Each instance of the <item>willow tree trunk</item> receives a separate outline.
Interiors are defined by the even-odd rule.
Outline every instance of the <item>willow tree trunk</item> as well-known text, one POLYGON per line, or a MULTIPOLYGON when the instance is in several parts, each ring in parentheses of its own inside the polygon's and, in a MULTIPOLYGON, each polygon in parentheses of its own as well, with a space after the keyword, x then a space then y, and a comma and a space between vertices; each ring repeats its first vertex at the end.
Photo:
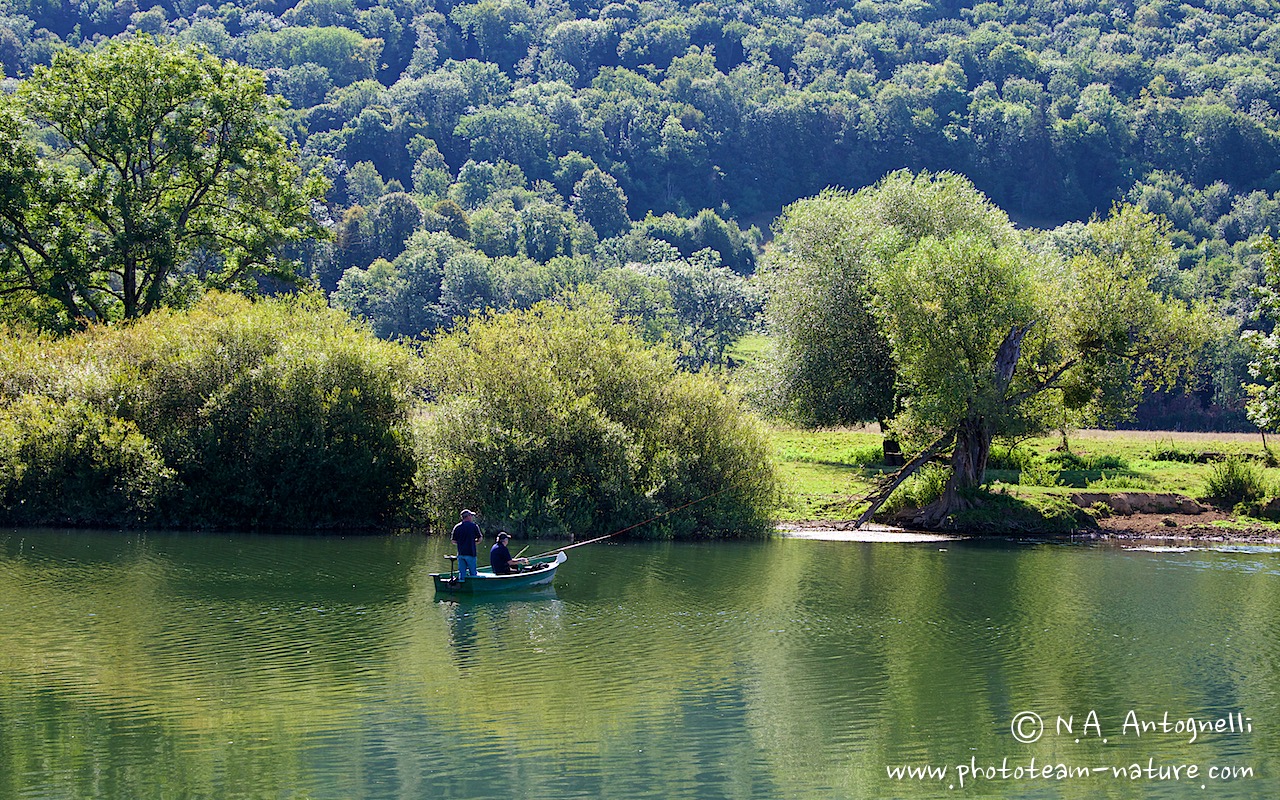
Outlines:
MULTIPOLYGON (((943 525, 951 514, 972 507, 967 495, 983 483, 995 430, 984 415, 972 413, 968 416, 959 423, 955 430, 956 442, 952 458, 952 472, 942 496, 923 510, 917 521, 931 527, 943 525)), ((993 387, 995 396, 1003 398, 1006 405, 1012 405, 1018 401, 1007 396, 1021 353, 1022 342, 1032 326, 1012 326, 997 351, 994 363, 995 382, 993 387)))
POLYGON ((955 431, 955 444, 951 461, 952 471, 942 495, 935 501, 923 509, 917 519, 918 523, 931 527, 941 527, 952 514, 972 507, 968 495, 984 482, 986 468, 994 433, 983 417, 972 417, 962 421, 955 431))

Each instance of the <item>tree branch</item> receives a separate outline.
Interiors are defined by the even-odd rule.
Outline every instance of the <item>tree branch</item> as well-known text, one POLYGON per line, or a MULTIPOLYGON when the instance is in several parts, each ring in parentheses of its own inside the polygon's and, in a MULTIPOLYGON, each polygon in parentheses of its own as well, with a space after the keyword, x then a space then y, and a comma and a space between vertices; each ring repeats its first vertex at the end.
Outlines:
POLYGON ((888 481, 883 483, 871 494, 864 499, 871 500, 871 506, 861 514, 854 524, 854 529, 859 529, 871 519, 875 512, 879 510, 897 488, 908 478, 955 439, 956 430, 952 429, 946 432, 905 465, 888 481))

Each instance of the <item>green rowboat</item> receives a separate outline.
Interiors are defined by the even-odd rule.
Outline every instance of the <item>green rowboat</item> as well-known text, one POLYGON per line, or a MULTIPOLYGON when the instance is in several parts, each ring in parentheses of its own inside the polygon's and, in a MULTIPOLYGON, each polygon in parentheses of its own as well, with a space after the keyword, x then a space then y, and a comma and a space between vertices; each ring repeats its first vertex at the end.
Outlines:
MULTIPOLYGON (((478 575, 471 577, 464 581, 457 581, 457 571, 431 574, 437 593, 457 594, 464 593, 468 594, 515 590, 548 585, 553 581, 556 570, 568 558, 562 551, 554 555, 530 559, 530 563, 519 571, 503 575, 494 574, 491 567, 478 568, 478 575)), ((448 556, 449 560, 455 560, 456 556, 448 556)))

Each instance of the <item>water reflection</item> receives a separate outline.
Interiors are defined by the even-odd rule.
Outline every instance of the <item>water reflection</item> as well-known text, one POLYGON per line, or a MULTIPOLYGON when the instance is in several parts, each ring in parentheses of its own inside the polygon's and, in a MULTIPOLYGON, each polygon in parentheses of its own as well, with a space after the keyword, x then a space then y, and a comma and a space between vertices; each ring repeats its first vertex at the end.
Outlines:
MULTIPOLYGON (((12 532, 0 538, 0 799, 34 797, 587 797, 724 798, 938 796, 939 783, 889 780, 888 765, 1033 758, 1102 765, 1165 760, 1248 763, 1255 777, 1214 787, 1214 797, 1268 797, 1280 789, 1280 743, 1266 729, 1279 717, 1277 553, 1270 551, 1138 552, 1064 546, 900 545, 783 541, 760 544, 621 544, 577 549, 551 588, 504 597, 436 597, 430 578, 448 543, 411 537, 331 538, 12 532), (1010 737, 1010 721, 1019 711, 1098 717, 1114 731, 1130 710, 1207 718, 1240 710, 1260 725, 1257 736, 1174 737, 1044 738, 1024 745, 1010 737)), ((986 783, 976 796, 1115 797, 1204 795, 1196 784, 1144 780, 1139 782, 986 783)))
POLYGON ((506 634, 513 632, 518 636, 545 637, 547 626, 559 617, 563 607, 552 585, 519 591, 498 593, 491 595, 436 595, 435 602, 442 611, 448 624, 449 640, 459 671, 464 673, 475 664, 476 656, 488 649, 508 647, 510 643, 506 634), (488 631, 497 641, 486 648, 480 647, 481 631, 488 631))

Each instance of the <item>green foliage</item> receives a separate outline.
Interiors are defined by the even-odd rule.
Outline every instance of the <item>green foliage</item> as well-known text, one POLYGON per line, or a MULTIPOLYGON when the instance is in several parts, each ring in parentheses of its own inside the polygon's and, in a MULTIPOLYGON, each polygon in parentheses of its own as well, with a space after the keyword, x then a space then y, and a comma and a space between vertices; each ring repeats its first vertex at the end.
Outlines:
POLYGON ((403 511, 415 468, 407 432, 409 393, 416 370, 406 351, 376 340, 312 298, 253 303, 230 295, 212 294, 188 312, 161 311, 123 329, 94 328, 58 343, 9 336, 1 365, 7 446, 1 471, 6 477, 8 498, 38 498, 24 522, 173 523, 197 526, 311 528, 319 526, 384 524, 403 511), (82 491, 66 512, 42 497, 71 496, 82 491), (39 496, 30 481, 42 481, 39 496))
POLYGON ((763 433, 711 377, 677 372, 671 351, 647 346, 626 327, 613 323, 613 310, 597 295, 586 295, 572 308, 542 303, 527 311, 478 317, 431 341, 424 352, 433 404, 427 419, 421 454, 423 491, 436 525, 450 525, 460 507, 478 508, 486 524, 524 533, 572 533, 577 536, 601 535, 697 500, 697 505, 640 529, 639 535, 680 536, 761 535, 767 532, 776 490, 763 433))
POLYGON ((353 30, 334 26, 322 27, 300 26, 283 28, 277 31, 255 33, 244 40, 241 48, 248 63, 259 68, 275 67, 290 68, 307 64, 315 64, 325 69, 336 85, 345 86, 359 80, 376 77, 383 42, 366 38, 353 30))
MULTIPOLYGON (((1273 329, 1269 334, 1258 331, 1247 331, 1242 335, 1251 356, 1248 369, 1251 377, 1256 381, 1246 387, 1250 397, 1247 407, 1249 418, 1261 430, 1274 432, 1280 428, 1280 333, 1273 329)), ((1259 241, 1259 248, 1265 252, 1265 262, 1262 275, 1262 285, 1258 288, 1259 312, 1273 322, 1280 318, 1280 242, 1268 236, 1259 241)))
POLYGON ((1157 482, 1150 478, 1135 475, 1115 474, 1108 476, 1104 472, 1100 478, 1087 482, 1087 489, 1131 489, 1147 491, 1155 490, 1158 486, 1157 482))
POLYGON ((131 525, 146 521, 177 489, 174 470, 167 466, 154 444, 140 433, 135 423, 102 413, 80 398, 65 402, 34 394, 17 396, 0 408, 0 515, 9 525, 131 525))
POLYGON ((882 513, 893 515, 905 510, 924 508, 940 498, 943 494, 951 474, 950 468, 941 464, 929 462, 899 486, 882 507, 882 513))
POLYGON ((876 271, 874 305, 898 365, 899 392, 913 397, 911 426, 948 430, 967 416, 983 417, 995 430, 1013 432, 1020 421, 1013 417, 1020 409, 1011 406, 997 363, 1010 332, 1029 331, 1038 317, 1031 278, 1024 270, 1025 258, 1013 248, 1002 247, 985 232, 961 232, 940 240, 927 237, 876 271))
POLYGON ((810 426, 852 424, 889 418, 894 412, 895 371, 889 344, 872 314, 868 289, 869 232, 848 225, 851 196, 829 190, 818 197, 790 205, 776 223, 777 244, 764 268, 768 289, 766 315, 777 353, 771 383, 777 393, 766 405, 776 412, 810 426))
POLYGON ((353 204, 365 206, 375 203, 386 191, 385 183, 374 164, 368 161, 361 161, 354 164, 346 171, 345 178, 347 196, 353 204))
POLYGON ((848 463, 863 466, 878 466, 884 464, 884 453, 883 446, 871 445, 853 448, 846 456, 848 463))
POLYGON ((604 272, 592 282, 614 298, 623 318, 638 323, 651 342, 665 339, 677 349, 681 366, 693 370, 724 361, 726 349, 744 333, 757 313, 758 304, 747 281, 718 262, 715 252, 707 250, 695 254, 693 258, 633 265, 604 272))
POLYGON ((455 238, 462 240, 469 240, 471 235, 470 223, 463 209, 450 199, 442 199, 433 206, 433 211, 442 217, 445 224, 444 231, 455 238))
POLYGON ((1149 458, 1153 461, 1163 461, 1185 463, 1196 463, 1202 460, 1200 454, 1193 450, 1180 447, 1171 441, 1168 445, 1162 445, 1152 450, 1149 454, 1149 458))
POLYGON ((1063 535, 1097 527, 1095 515, 1076 506, 1066 497, 1051 495, 1030 495, 1026 497, 1014 497, 1000 493, 976 493, 970 500, 969 507, 958 511, 950 518, 950 526, 959 531, 976 530, 992 536, 1037 535, 1063 535))
POLYGON ((665 242, 676 248, 682 257, 690 257, 700 251, 709 249, 715 251, 722 263, 740 274, 747 274, 753 271, 755 266, 755 241, 759 235, 758 230, 743 231, 735 222, 722 219, 715 211, 704 209, 691 218, 683 218, 670 213, 658 217, 651 214, 635 227, 638 236, 665 242))
POLYGON ((1029 468, 1041 460, 1038 454, 1027 448, 1021 448, 1014 446, 1007 446, 993 445, 987 463, 988 469, 996 470, 1017 471, 1029 468))
MULTIPOLYGON (((726 219, 767 219, 788 202, 817 193, 834 181, 856 189, 899 167, 951 169, 973 176, 980 188, 1020 219, 1085 219, 1134 188, 1136 201, 1183 220, 1200 235, 1248 236, 1275 222, 1268 208, 1277 187, 1269 183, 1280 147, 1273 114, 1280 103, 1268 4, 1195 2, 1096 9, 1013 0, 997 5, 940 5, 923 11, 910 3, 770 3, 748 0, 726 15, 715 5, 672 0, 554 5, 505 0, 445 4, 385 0, 375 3, 162 4, 93 2, 8 4, 0 50, 6 74, 24 78, 32 64, 46 63, 54 48, 141 30, 168 31, 226 57, 280 74, 278 88, 298 106, 323 107, 322 87, 376 79, 392 89, 386 105, 428 131, 454 168, 470 156, 473 144, 489 154, 499 149, 530 176, 545 178, 547 166, 575 151, 615 177, 634 208, 685 215, 709 207, 726 219), (480 130, 457 129, 463 116, 491 118, 480 130), (1226 197, 1216 204, 1195 196, 1221 185, 1226 197), (1212 45, 1187 49, 1189 34, 1212 45), (1196 189, 1179 194, 1173 176, 1196 189)), ((356 113, 299 130, 318 147, 333 132, 353 133, 356 113)), ((581 172, 559 188, 567 201, 581 172)), ((407 185, 410 175, 381 170, 407 185)))
POLYGON ((819 394, 824 387, 855 397, 846 413, 889 413, 884 394, 873 403, 865 388, 877 380, 893 392, 892 432, 919 447, 947 431, 956 437, 953 480, 960 490, 982 484, 992 437, 1048 431, 1062 419, 1062 409, 1088 409, 1105 419, 1131 411, 1143 386, 1169 387, 1188 370, 1206 336, 1202 314, 1160 295, 1153 286, 1169 250, 1160 221, 1132 209, 1116 208, 1108 219, 1090 222, 1083 246, 1071 255, 1030 252, 1006 216, 960 175, 916 175, 902 171, 855 195, 831 192, 789 208, 779 228, 785 254, 775 270, 770 296, 770 320, 778 337, 781 374, 816 376, 832 383, 798 392, 784 379, 794 405, 817 395, 815 414, 831 412, 830 401, 819 394), (849 343, 833 354, 830 343, 849 343), (879 340, 888 350, 869 346, 879 340))
POLYGON ((350 327, 342 316, 310 305, 249 304, 224 298, 180 319, 147 321, 135 334, 164 342, 177 350, 143 354, 145 390, 132 400, 132 413, 178 471, 187 489, 177 511, 182 517, 222 526, 295 527, 386 522, 401 511, 414 468, 405 430, 412 365, 406 353, 350 327))
POLYGON ((1046 461, 1056 465, 1065 470, 1088 470, 1097 471, 1110 469, 1117 470, 1129 470, 1129 461, 1121 456, 1113 454, 1083 455, 1071 452, 1054 452, 1045 456, 1046 461))
POLYGON ((259 275, 294 281, 294 263, 282 254, 281 245, 319 234, 308 204, 324 194, 324 181, 315 176, 304 184, 292 151, 272 124, 278 104, 266 94, 263 73, 144 37, 109 42, 91 51, 59 50, 50 66, 37 66, 16 94, 16 107, 0 111, 0 123, 14 136, 23 122, 45 146, 38 150, 13 142, 4 168, 6 188, 0 202, 0 283, 10 308, 29 303, 55 303, 65 324, 138 317, 183 295, 184 273, 217 288, 256 290, 259 275))
POLYGON ((1049 487, 1061 485, 1061 470, 1055 468, 1045 461, 1036 460, 1021 470, 1018 479, 1019 485, 1049 487))
POLYGON ((1204 498, 1218 506, 1230 508, 1240 503, 1254 502, 1267 496, 1271 490, 1271 486, 1262 467, 1256 463, 1239 457, 1233 456, 1213 464, 1205 481, 1204 498))
POLYGON ((603 238, 615 236, 626 231, 630 226, 630 220, 627 214, 627 197, 612 176, 598 169, 588 169, 574 185, 571 205, 576 214, 593 227, 599 236, 603 238))
POLYGON ((1054 459, 1055 453, 1044 457, 1029 448, 1009 446, 1007 447, 993 446, 987 461, 987 470, 1014 471, 1018 473, 1016 481, 1019 485, 1050 487, 1062 485, 1061 472, 1063 468, 1061 461, 1054 459))

